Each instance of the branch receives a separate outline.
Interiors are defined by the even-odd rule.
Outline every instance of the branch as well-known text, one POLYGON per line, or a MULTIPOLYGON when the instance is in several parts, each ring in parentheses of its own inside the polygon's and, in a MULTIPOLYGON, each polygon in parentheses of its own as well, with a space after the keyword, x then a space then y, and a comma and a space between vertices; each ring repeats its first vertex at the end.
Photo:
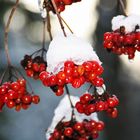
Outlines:
POLYGON ((19 0, 16 0, 16 2, 13 8, 12 9, 9 17, 7 23, 5 27, 4 36, 4 46, 6 54, 8 65, 11 65, 10 54, 9 56, 8 42, 8 34, 11 21, 14 14, 16 10, 19 3, 19 0))

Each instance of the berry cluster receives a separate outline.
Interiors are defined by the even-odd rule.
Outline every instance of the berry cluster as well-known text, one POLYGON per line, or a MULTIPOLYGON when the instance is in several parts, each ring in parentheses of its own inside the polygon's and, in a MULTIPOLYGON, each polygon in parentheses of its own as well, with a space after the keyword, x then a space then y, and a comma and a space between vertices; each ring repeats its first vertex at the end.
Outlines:
POLYGON ((39 75, 40 79, 45 86, 47 86, 51 87, 54 92, 55 92, 57 96, 59 96, 63 94, 63 89, 65 84, 71 84, 74 88, 78 88, 82 86, 85 82, 89 82, 93 84, 92 85, 99 87, 101 87, 102 86, 104 82, 102 78, 99 77, 103 72, 104 69, 103 68, 97 61, 89 61, 85 62, 81 65, 77 65, 72 61, 67 61, 64 63, 64 67, 63 70, 62 70, 55 75, 52 75, 45 71, 44 71, 39 75))
POLYGON ((21 108, 26 109, 28 108, 31 103, 38 104, 40 100, 39 96, 35 95, 30 95, 27 90, 26 87, 26 80, 24 79, 18 79, 17 81, 13 82, 7 82, 3 83, 0 87, 0 109, 1 111, 5 104, 8 108, 12 109, 14 106, 16 111, 20 111, 21 108))
POLYGON ((37 56, 33 58, 32 59, 32 55, 25 55, 23 60, 21 61, 21 65, 22 65, 26 72, 26 75, 30 77, 34 77, 32 78, 37 79, 39 78, 39 75, 41 72, 46 70, 47 64, 43 57, 39 56, 37 56))
POLYGON ((125 33, 125 27, 120 27, 120 30, 119 30, 112 32, 106 32, 104 35, 104 48, 106 48, 109 52, 111 51, 119 55, 123 55, 122 54, 128 55, 129 60, 130 59, 133 59, 135 57, 135 53, 136 51, 140 51, 140 32, 134 32, 136 31, 129 33, 125 33))
POLYGON ((86 93, 80 97, 80 101, 76 103, 75 107, 79 113, 83 113, 87 115, 90 115, 91 113, 105 111, 109 114, 108 115, 112 117, 112 118, 116 118, 118 113, 117 108, 116 110, 116 106, 120 103, 119 102, 118 98, 114 95, 112 96, 107 93, 105 93, 102 95, 92 95, 88 93, 86 93))
MULTIPOLYGON (((82 1, 80 0, 54 0, 55 3, 57 8, 58 12, 63 12, 65 10, 65 6, 70 5, 73 3, 82 1)), ((53 11, 51 12, 55 13, 54 7, 53 6, 51 0, 46 0, 48 1, 44 1, 44 8, 45 6, 48 10, 49 11, 53 11)))
POLYGON ((65 122, 61 122, 56 126, 54 131, 51 135, 49 139, 50 140, 87 140, 96 139, 99 135, 99 131, 102 131, 104 128, 104 123, 101 121, 95 122, 97 121, 92 120, 88 121, 90 120, 85 120, 82 122, 77 122, 76 120, 72 120, 72 121, 65 122))

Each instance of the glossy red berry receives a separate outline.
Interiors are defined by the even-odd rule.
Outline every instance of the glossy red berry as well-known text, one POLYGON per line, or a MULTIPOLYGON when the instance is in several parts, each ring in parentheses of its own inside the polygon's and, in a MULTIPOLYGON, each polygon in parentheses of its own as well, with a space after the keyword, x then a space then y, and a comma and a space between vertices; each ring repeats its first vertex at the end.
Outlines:
POLYGON ((72 134, 73 133, 73 129, 70 127, 66 128, 64 131, 64 135, 70 137, 72 134))
POLYGON ((40 99, 38 95, 34 95, 33 97, 32 95, 32 101, 34 104, 38 104, 40 101, 40 99))

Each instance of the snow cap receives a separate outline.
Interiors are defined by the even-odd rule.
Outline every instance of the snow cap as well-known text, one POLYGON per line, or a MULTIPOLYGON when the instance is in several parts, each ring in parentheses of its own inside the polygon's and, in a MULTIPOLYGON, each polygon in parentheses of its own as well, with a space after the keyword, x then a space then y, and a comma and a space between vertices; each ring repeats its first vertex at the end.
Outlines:
POLYGON ((133 15, 130 15, 127 17, 123 15, 119 15, 113 18, 112 21, 112 30, 114 31, 118 29, 122 26, 125 26, 125 29, 126 33, 129 33, 134 31, 136 26, 138 26, 136 25, 140 26, 140 15, 136 15, 132 14, 133 15))
POLYGON ((75 36, 76 35, 69 35, 66 37, 65 37, 62 35, 58 35, 54 37, 54 38, 51 42, 49 46, 49 48, 46 56, 48 67, 47 66, 47 71, 54 74, 58 73, 59 71, 63 69, 64 63, 64 62, 68 60, 72 60, 75 64, 80 65, 84 62, 86 61, 95 60, 101 64, 101 62, 98 57, 94 50, 93 49, 92 45, 86 41, 80 38, 75 36))

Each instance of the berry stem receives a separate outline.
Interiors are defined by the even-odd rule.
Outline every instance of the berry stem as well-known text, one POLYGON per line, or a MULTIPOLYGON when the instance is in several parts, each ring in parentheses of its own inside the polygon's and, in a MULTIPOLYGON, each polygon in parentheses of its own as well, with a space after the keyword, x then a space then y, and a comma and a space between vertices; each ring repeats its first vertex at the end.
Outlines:
POLYGON ((0 86, 2 84, 5 76, 8 70, 8 66, 5 71, 3 73, 0 79, 0 86))
POLYGON ((75 115, 74 112, 74 106, 71 99, 69 90, 67 85, 65 85, 66 92, 68 96, 68 100, 69 99, 72 110, 72 112, 71 121, 73 119, 75 115))
POLYGON ((42 55, 41 53, 42 57, 44 56, 45 44, 46 38, 45 40, 46 36, 46 19, 44 17, 43 22, 43 34, 42 47, 42 55))
POLYGON ((55 10, 57 16, 62 30, 65 37, 67 37, 64 27, 63 23, 61 19, 61 17, 57 9, 57 7, 54 0, 51 0, 53 6, 55 10))
POLYGON ((67 27, 72 34, 73 34, 73 31, 72 30, 67 23, 62 17, 63 16, 59 16, 61 17, 61 19, 67 27))
POLYGON ((8 42, 8 34, 11 21, 14 14, 16 10, 19 3, 19 0, 16 0, 16 2, 13 8, 12 9, 9 17, 7 23, 5 27, 4 36, 4 46, 6 54, 8 65, 11 65, 10 54, 9 56, 8 42))
POLYGON ((88 89, 87 91, 88 93, 91 89, 93 85, 91 84, 88 89))
POLYGON ((49 34, 50 40, 52 40, 53 39, 51 29, 51 25, 50 14, 48 10, 46 8, 47 14, 47 30, 49 34))
POLYGON ((121 10, 126 17, 127 17, 127 14, 126 14, 124 2, 122 0, 118 0, 118 2, 120 6, 121 10))

